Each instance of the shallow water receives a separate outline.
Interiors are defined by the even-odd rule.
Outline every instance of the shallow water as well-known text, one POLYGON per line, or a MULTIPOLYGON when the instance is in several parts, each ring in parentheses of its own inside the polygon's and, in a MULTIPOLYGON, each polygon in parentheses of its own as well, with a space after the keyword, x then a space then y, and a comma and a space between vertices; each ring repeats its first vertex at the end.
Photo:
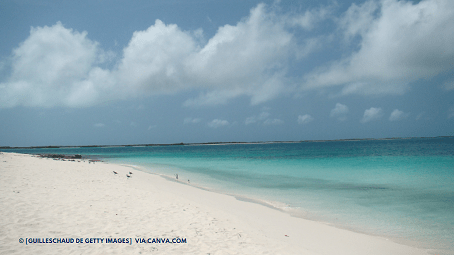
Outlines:
POLYGON ((435 254, 454 254, 454 159, 454 138, 416 138, 409 139, 344 141, 288 143, 173 146, 84 148, 13 150, 25 153, 58 153, 90 155, 94 157, 101 157, 111 162, 135 165, 143 170, 172 177, 177 173, 180 180, 216 191, 266 202, 295 215, 370 234, 383 236, 405 243, 425 248, 436 249, 435 254))

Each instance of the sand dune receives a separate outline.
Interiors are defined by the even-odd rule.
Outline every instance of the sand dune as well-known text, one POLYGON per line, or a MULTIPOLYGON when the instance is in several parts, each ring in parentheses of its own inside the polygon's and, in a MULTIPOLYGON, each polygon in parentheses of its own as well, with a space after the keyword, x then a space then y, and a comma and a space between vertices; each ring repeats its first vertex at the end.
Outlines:
POLYGON ((270 254, 350 254, 429 254, 425 251, 398 244, 388 240, 340 229, 317 222, 296 218, 277 210, 258 204, 238 200, 233 197, 204 190, 180 183, 169 181, 159 176, 142 172, 116 164, 61 161, 3 152, 0 156, 0 254, 270 254), (30 238, 51 241, 55 238, 73 238, 74 243, 38 243, 26 244, 30 238), (105 243, 108 238, 120 239, 127 238, 131 243, 105 243), (186 243, 146 243, 158 240, 186 240, 186 243), (24 238, 24 243, 19 242, 20 238, 24 238), (75 243, 82 238, 82 243, 75 243))

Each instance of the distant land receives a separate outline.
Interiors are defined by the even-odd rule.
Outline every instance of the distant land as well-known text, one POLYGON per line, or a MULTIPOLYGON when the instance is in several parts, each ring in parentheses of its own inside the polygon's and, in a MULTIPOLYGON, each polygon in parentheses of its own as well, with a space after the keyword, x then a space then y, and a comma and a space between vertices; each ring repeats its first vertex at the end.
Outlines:
POLYGON ((79 148, 102 147, 137 147, 160 146, 184 146, 207 145, 217 145, 240 144, 264 144, 287 143, 295 143, 318 142, 325 142, 348 141, 354 141, 377 140, 387 140, 410 139, 417 139, 440 138, 454 138, 454 136, 438 136, 434 137, 403 137, 381 138, 355 138, 345 139, 323 140, 312 140, 290 141, 268 141, 246 142, 217 142, 195 143, 182 143, 160 144, 139 144, 117 145, 96 145, 64 146, 54 146, 56 145, 48 146, 40 146, 18 147, 4 146, 0 146, 0 149, 22 149, 57 148, 79 148))

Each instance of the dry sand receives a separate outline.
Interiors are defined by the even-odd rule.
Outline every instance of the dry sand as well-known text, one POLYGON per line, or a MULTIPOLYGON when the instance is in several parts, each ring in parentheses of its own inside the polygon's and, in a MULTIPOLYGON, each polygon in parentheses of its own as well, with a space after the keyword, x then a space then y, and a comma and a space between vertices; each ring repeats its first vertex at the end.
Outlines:
POLYGON ((240 201, 231 196, 215 193, 165 179, 159 176, 138 171, 128 167, 113 164, 63 161, 10 153, 0 153, 0 254, 206 254, 331 254, 335 255, 374 254, 380 255, 403 254, 413 255, 428 254, 426 251, 398 244, 380 237, 375 237, 340 229, 321 223, 293 217, 283 212, 255 203, 240 201), (54 243, 26 244, 30 238, 52 238, 73 238, 75 243, 54 243), (169 242, 186 239, 186 243, 136 243, 136 238, 152 241, 153 238, 169 238, 169 242), (105 243, 106 238, 131 238, 132 244, 116 243, 105 243), (104 238, 103 243, 85 243, 88 238, 104 238), (76 243, 77 238, 83 238, 83 244, 76 243), (131 170, 133 173, 131 178, 125 177, 131 170), (19 242, 20 238, 24 238, 24 243, 19 242))

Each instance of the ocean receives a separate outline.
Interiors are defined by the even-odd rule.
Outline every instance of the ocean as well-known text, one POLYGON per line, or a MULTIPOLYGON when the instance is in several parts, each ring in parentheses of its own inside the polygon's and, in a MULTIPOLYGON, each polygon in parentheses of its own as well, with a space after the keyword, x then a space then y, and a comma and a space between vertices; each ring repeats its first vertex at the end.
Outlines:
POLYGON ((36 154, 50 153, 61 154, 78 154, 101 159, 106 162, 131 165, 138 170, 160 175, 176 180, 176 174, 180 182, 217 192, 233 195, 239 199, 261 203, 283 211, 294 216, 322 222, 338 227, 391 239, 397 242, 431 250, 432 254, 454 254, 454 137, 440 137, 436 138, 422 138, 367 140, 317 141, 286 143, 231 144, 152 146, 81 147, 63 148, 15 149, 0 149, 0 151, 36 154))

